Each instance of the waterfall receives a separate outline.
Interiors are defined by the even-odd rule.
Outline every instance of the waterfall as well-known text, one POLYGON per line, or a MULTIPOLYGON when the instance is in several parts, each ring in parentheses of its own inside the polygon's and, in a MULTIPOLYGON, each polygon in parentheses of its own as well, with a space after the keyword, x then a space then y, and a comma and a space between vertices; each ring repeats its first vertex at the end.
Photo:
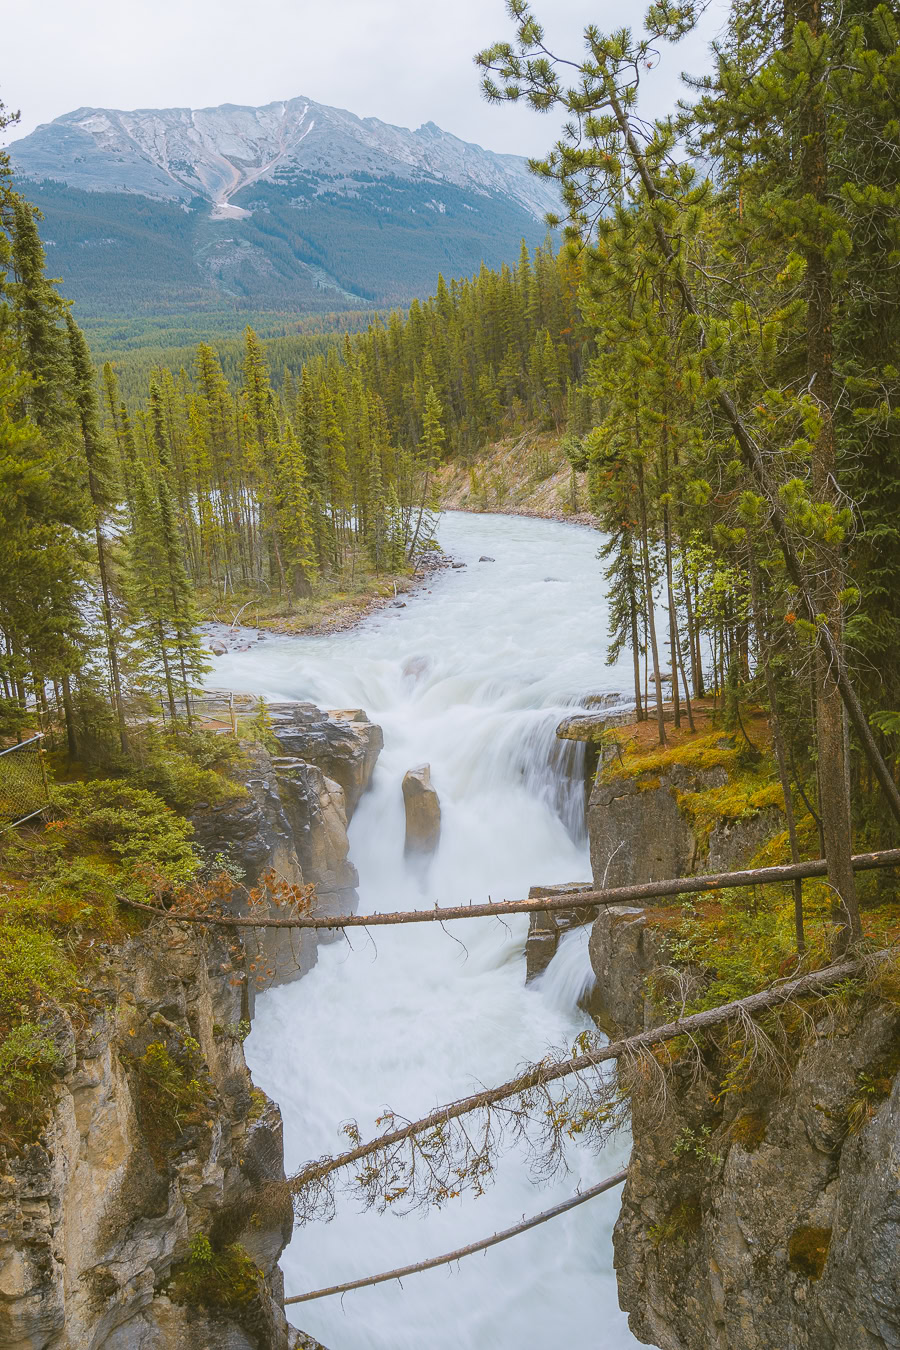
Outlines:
MULTIPOLYGON (((219 661, 212 680, 273 698, 308 698, 324 707, 361 707, 384 728, 385 748, 350 827, 351 856, 359 871, 362 911, 524 897, 531 885, 590 879, 584 829, 581 747, 558 743, 554 727, 588 693, 628 688, 629 669, 605 667, 607 612, 595 532, 554 522, 449 513, 442 518, 439 541, 466 568, 441 572, 402 607, 384 610, 350 633, 318 638, 274 640, 219 661), (400 784, 405 770, 427 761, 442 805, 441 845, 426 869, 408 867, 403 858, 404 818, 400 784)), ((340 1125, 353 1118, 367 1138, 386 1105, 411 1118, 482 1085, 505 1080, 523 1063, 572 1042, 589 1022, 577 1004, 590 985, 586 929, 566 936, 545 975, 526 988, 523 978, 527 915, 505 924, 478 920, 377 930, 320 948, 318 965, 304 980, 262 994, 246 1051, 255 1079, 283 1108, 287 1168, 346 1146, 340 1125)), ((290 1309, 292 1319, 331 1350, 528 1350, 561 1345, 577 1350, 623 1350, 636 1344, 618 1307, 610 1241, 620 1196, 613 1191, 546 1225, 454 1266, 290 1309)), ((297 1230, 282 1260, 289 1295, 374 1273, 453 1249, 534 1214, 621 1166, 629 1144, 624 1139, 598 1156, 574 1146, 567 1173, 535 1188, 523 1154, 508 1154, 484 1196, 451 1201, 442 1209, 400 1217, 362 1212, 352 1198, 339 1194, 336 1219, 297 1230)))

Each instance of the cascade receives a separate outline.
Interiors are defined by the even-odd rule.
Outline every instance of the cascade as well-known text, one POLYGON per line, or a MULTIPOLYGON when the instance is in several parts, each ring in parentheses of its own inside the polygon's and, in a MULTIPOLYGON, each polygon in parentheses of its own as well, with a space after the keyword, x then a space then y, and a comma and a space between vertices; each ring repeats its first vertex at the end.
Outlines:
MULTIPOLYGON (((213 680, 272 699, 307 698, 324 707, 361 707, 384 729, 385 749, 349 830, 363 911, 523 897, 534 884, 586 880, 591 876, 584 833, 581 747, 558 742, 554 727, 588 693, 629 688, 630 668, 605 666, 607 611, 594 531, 549 521, 449 513, 440 521, 439 542, 467 567, 441 572, 401 608, 387 608, 350 633, 303 639, 276 639, 219 661, 213 680), (404 859, 403 774, 426 762, 441 802, 442 826, 439 848, 425 869, 404 859)), ((590 987, 586 929, 566 936, 545 975, 524 986, 525 915, 505 924, 476 920, 378 931, 377 943, 360 931, 320 949, 318 964, 304 979, 262 994, 246 1049, 255 1080, 282 1106, 287 1169, 345 1146, 341 1123, 354 1118, 367 1138, 386 1105, 412 1117, 474 1089, 509 1077, 517 1065, 572 1042, 589 1022, 577 1003, 590 987)), ((291 1309, 291 1318, 331 1350, 523 1350, 562 1345, 574 1350, 622 1350, 637 1345, 618 1306, 610 1240, 620 1195, 612 1191, 550 1223, 459 1264, 291 1309)), ((598 1156, 573 1146, 569 1172, 535 1188, 522 1154, 506 1154, 487 1193, 402 1217, 366 1212, 340 1191, 334 1220, 298 1230, 282 1259, 288 1295, 367 1275, 456 1248, 547 1207, 619 1168, 629 1149, 625 1138, 598 1156)))

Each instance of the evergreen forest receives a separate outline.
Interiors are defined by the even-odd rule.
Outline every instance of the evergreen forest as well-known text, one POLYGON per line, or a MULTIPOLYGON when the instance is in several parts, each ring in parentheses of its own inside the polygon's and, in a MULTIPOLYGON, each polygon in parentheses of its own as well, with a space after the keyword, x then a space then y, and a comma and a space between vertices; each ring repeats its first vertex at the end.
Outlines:
MULTIPOLYGON (((841 1344, 841 1326, 897 1326, 896 1142, 900 744, 900 9, 882 0, 730 0, 708 62, 660 117, 647 117, 642 84, 703 21, 705 0, 653 0, 641 30, 586 28, 581 50, 555 52, 542 24, 545 0, 507 0, 507 34, 474 57, 484 99, 542 114, 548 150, 530 169, 556 187, 560 209, 504 259, 486 207, 477 229, 449 190, 447 217, 405 220, 382 255, 365 213, 408 201, 409 185, 375 179, 358 198, 324 192, 317 237, 302 237, 284 183, 239 228, 283 263, 258 306, 249 286, 232 310, 197 282, 191 212, 93 193, 129 241, 108 275, 98 249, 74 298, 55 263, 79 245, 78 194, 36 184, 30 201, 0 153, 0 1148, 21 1213, 9 1249, 32 1283, 23 1318, 57 1292, 105 1339, 127 1326, 205 1328, 287 1350, 281 1259, 294 1225, 334 1217, 341 1186, 370 1209, 402 1215, 482 1198, 507 1150, 528 1186, 579 1177, 577 1194, 526 1220, 509 1183, 515 1227, 407 1266, 333 1282, 286 1265, 290 1305, 389 1282, 491 1247, 624 1183, 615 1238, 619 1300, 645 1344, 757 1346, 841 1344), (515 502, 529 522, 441 514, 486 510, 499 463, 528 480, 515 502), (34 1233, 37 1176, 49 1213, 75 1174, 91 1218, 34 1233), (409 943, 364 974, 347 932, 386 928, 409 943), (52 1138, 64 1102, 101 1085, 97 1149, 75 1117, 52 1138), (626 1127, 631 1160, 593 1174, 593 1155, 626 1127), (495 931, 472 953, 443 923, 481 919, 495 931), (436 1067, 448 1079, 443 1106, 419 1100, 436 1067), (574 858, 593 879, 557 881, 574 858), (381 1106, 399 1082, 416 1100, 381 1106), (154 1230, 162 1256, 132 1239, 154 1230), (283 984, 259 1017, 256 995, 283 984)), ((576 1283, 611 1298, 607 1219, 543 1250, 534 1288, 562 1323, 576 1283)), ((531 1304, 487 1275, 488 1316, 435 1345, 532 1344, 477 1335, 531 1304)))
POLYGON ((73 309, 48 273, 40 212, 13 187, 8 165, 0 161, 0 732, 12 740, 34 724, 35 710, 65 726, 69 753, 118 766, 128 761, 133 701, 191 729, 191 702, 208 667, 199 620, 253 603, 291 605, 336 589, 351 572, 378 579, 407 575, 434 546, 442 465, 476 465, 494 440, 527 427, 554 435, 588 496, 613 607, 611 659, 630 651, 637 718, 654 720, 663 746, 667 680, 676 724, 693 722, 693 703, 711 692, 737 725, 749 701, 768 710, 794 855, 817 844, 825 851, 841 942, 860 935, 853 845, 878 843, 900 817, 900 664, 900 132, 900 29, 889 5, 734 4, 711 69, 666 116, 648 124, 637 112, 640 74, 695 24, 695 6, 652 5, 647 36, 588 30, 575 74, 551 52, 526 0, 509 0, 515 35, 478 55, 489 100, 523 100, 566 125, 553 150, 533 169, 560 184, 562 247, 547 243, 468 278, 435 276, 432 299, 386 315, 352 315, 340 333, 316 331, 208 341, 120 371, 112 360, 97 369, 73 309), (800 837, 792 806, 799 791, 811 837, 800 837))

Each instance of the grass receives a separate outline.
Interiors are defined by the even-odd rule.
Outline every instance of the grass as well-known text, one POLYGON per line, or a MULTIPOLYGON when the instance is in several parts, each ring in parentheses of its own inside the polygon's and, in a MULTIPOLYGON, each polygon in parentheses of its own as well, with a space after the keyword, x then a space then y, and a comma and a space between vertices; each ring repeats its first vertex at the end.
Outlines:
POLYGON ((192 826, 153 792, 122 779, 93 779, 70 782, 53 789, 49 820, 0 836, 0 1140, 17 1147, 37 1138, 48 1110, 52 1081, 61 1061, 55 1038, 61 1027, 85 1021, 95 1002, 89 983, 98 945, 123 941, 144 922, 117 904, 118 892, 139 900, 153 899, 160 887, 178 888, 191 884, 203 864, 192 844, 192 826))
POLYGON ((377 573, 362 556, 357 556, 353 564, 336 575, 324 576, 315 584, 309 597, 284 596, 248 588, 235 590, 223 598, 218 591, 210 588, 198 590, 198 601, 204 621, 234 624, 287 634, 313 634, 339 631, 350 627, 371 610, 410 589, 415 579, 413 573, 407 570, 397 574, 377 573))

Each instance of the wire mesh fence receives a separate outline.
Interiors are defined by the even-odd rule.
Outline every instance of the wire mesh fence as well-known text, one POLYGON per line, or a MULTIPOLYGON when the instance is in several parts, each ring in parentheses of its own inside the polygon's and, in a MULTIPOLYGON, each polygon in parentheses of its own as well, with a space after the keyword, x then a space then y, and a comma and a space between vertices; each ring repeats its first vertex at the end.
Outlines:
POLYGON ((48 804, 49 796, 47 780, 42 756, 41 743, 45 737, 40 733, 23 742, 0 752, 0 832, 40 814, 48 804))

